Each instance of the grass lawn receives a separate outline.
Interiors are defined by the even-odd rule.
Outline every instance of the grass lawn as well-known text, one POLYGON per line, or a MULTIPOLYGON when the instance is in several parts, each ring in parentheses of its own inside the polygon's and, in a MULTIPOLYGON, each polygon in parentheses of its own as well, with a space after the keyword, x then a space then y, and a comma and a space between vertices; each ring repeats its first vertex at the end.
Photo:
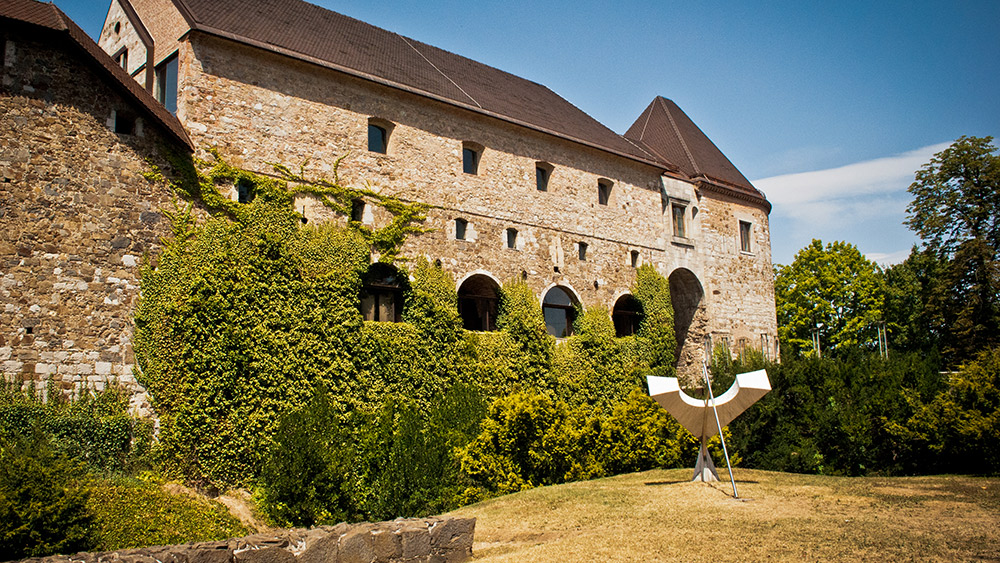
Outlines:
MULTIPOLYGON (((735 473, 741 500, 733 499, 730 481, 710 484, 690 482, 691 469, 659 470, 535 489, 464 507, 450 514, 476 517, 474 560, 483 562, 662 561, 814 561, 821 560, 936 561, 1000 561, 1000 479, 959 476, 856 478, 789 474, 736 468, 735 473)), ((722 468, 719 476, 729 477, 722 468)))

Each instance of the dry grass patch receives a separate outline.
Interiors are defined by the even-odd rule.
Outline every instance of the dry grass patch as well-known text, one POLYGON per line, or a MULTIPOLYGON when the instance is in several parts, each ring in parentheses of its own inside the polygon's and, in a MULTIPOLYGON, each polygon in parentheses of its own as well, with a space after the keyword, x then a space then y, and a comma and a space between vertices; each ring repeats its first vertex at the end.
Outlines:
POLYGON ((799 475, 740 469, 735 470, 741 500, 734 500, 729 482, 710 484, 688 482, 692 470, 660 470, 536 489, 465 507, 453 514, 477 517, 475 559, 484 562, 617 561, 826 560, 1000 560, 1000 479, 957 476, 902 478, 851 478, 799 475))

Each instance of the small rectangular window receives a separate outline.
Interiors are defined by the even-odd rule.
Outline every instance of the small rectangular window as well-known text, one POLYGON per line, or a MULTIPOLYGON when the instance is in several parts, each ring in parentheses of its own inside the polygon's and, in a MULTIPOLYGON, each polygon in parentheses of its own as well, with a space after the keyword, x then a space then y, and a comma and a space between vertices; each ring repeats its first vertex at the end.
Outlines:
POLYGON ((467 221, 459 218, 455 220, 455 238, 458 240, 466 240, 467 221))
POLYGON ((351 222, 362 222, 364 217, 365 206, 365 202, 361 199, 353 199, 351 207, 351 222))
POLYGON ((167 108, 172 114, 176 114, 177 110, 178 78, 178 57, 174 55, 156 67, 155 71, 157 100, 167 108))
POLYGON ((463 150, 463 172, 469 174, 478 174, 479 154, 474 148, 465 147, 463 150))
POLYGON ((387 154, 387 146, 388 134, 386 128, 370 123, 368 126, 368 151, 384 154, 387 154))
POLYGON ((640 264, 640 253, 636 250, 632 250, 630 255, 631 261, 631 267, 638 268, 640 264))
POLYGON ((740 248, 742 252, 751 252, 751 240, 752 226, 751 222, 741 221, 739 222, 740 240, 740 248))
POLYGON ((612 189, 612 183, 606 180, 602 180, 598 182, 598 203, 601 205, 608 205, 612 189))
POLYGON ((578 246, 578 256, 580 261, 586 261, 587 257, 588 246, 585 242, 580 242, 578 246))
POLYGON ((547 191, 548 183, 551 169, 548 167, 541 164, 536 164, 536 189, 543 192, 547 191))
POLYGON ((251 183, 244 181, 239 181, 236 186, 237 190, 237 199, 238 203, 245 204, 252 202, 254 196, 251 183))
POLYGON ((512 249, 516 249, 517 245, 517 239, 518 231, 513 228, 507 228, 506 231, 506 244, 507 248, 512 249))
POLYGON ((114 127, 115 133, 131 135, 135 133, 136 123, 136 119, 134 115, 127 111, 121 111, 119 110, 115 112, 114 127))
POLYGON ((684 205, 677 203, 672 203, 671 205, 673 225, 673 235, 679 237, 686 237, 685 218, 686 212, 686 208, 684 205))

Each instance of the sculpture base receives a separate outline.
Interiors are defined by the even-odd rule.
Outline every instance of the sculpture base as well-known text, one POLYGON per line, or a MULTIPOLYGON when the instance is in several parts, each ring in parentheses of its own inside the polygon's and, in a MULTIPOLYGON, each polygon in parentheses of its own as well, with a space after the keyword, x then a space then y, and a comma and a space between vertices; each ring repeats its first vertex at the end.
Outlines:
POLYGON ((707 449, 706 439, 702 439, 698 459, 696 464, 692 481, 715 482, 720 480, 711 457, 707 449))

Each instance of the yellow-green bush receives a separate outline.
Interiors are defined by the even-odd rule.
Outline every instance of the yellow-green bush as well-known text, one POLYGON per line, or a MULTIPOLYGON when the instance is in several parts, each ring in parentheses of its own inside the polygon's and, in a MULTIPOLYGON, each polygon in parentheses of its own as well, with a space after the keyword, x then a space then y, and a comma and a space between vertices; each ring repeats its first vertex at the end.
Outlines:
POLYGON ((183 494, 169 494, 159 482, 147 482, 134 479, 98 480, 92 488, 87 506, 94 519, 95 550, 106 551, 153 545, 166 545, 198 541, 210 541, 246 535, 250 532, 220 503, 183 494))

